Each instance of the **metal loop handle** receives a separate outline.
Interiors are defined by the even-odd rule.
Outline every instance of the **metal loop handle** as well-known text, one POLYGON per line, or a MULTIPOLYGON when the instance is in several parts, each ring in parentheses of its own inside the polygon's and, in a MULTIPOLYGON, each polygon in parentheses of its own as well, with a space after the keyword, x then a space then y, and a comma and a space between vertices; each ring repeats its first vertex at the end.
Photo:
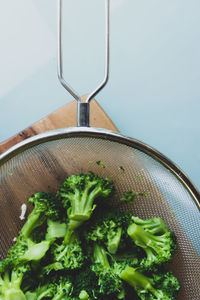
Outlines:
POLYGON ((82 101, 81 97, 65 80, 63 76, 63 70, 62 47, 62 0, 58 0, 58 76, 59 80, 62 85, 77 101, 77 126, 89 126, 90 120, 90 102, 105 86, 108 81, 109 77, 109 72, 110 50, 110 0, 105 0, 105 16, 106 14, 105 21, 105 72, 103 81, 99 85, 99 86, 92 91, 87 97, 85 102, 82 101))

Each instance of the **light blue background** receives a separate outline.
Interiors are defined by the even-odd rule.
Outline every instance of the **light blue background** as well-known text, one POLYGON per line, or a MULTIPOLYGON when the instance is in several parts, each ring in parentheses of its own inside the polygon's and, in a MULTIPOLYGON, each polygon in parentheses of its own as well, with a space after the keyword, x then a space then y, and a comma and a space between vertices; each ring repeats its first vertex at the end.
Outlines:
MULTIPOLYGON (((96 97, 98 101, 122 133, 141 140, 157 149, 177 163, 200 190, 200 178, 199 173, 200 167, 200 140, 199 136, 200 126, 200 8, 200 0, 111 0, 111 69, 109 82, 105 89, 96 97)), ((0 0, 0 141, 4 140, 30 125, 65 104, 71 101, 72 97, 66 93, 57 80, 56 68, 56 0, 0 0)), ((80 94, 85 94, 91 91, 103 77, 104 69, 103 61, 104 57, 104 0, 64 0, 64 71, 65 77, 80 94)))

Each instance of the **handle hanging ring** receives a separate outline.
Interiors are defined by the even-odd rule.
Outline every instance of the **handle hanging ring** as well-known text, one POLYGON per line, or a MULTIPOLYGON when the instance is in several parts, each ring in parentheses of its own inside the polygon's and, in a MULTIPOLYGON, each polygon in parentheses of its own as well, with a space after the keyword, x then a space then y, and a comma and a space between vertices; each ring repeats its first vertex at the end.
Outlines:
POLYGON ((109 77, 110 50, 110 0, 105 0, 105 57, 105 72, 103 81, 88 95, 85 102, 82 101, 81 97, 65 80, 63 76, 63 67, 62 44, 62 8, 63 0, 58 0, 58 65, 57 63, 58 78, 63 87, 77 100, 77 126, 85 126, 89 127, 90 123, 90 103, 93 98, 104 88, 108 81, 109 77))

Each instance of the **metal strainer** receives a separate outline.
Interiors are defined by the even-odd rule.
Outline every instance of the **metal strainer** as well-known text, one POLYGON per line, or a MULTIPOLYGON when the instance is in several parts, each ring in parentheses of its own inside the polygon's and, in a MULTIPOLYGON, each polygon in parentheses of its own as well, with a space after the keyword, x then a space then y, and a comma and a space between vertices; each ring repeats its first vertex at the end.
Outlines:
POLYGON ((22 225, 22 221, 18 218, 21 212, 21 206, 29 196, 38 191, 55 191, 68 175, 91 171, 103 176, 112 176, 119 194, 131 189, 141 192, 148 192, 145 197, 135 199, 134 204, 124 204, 123 210, 131 210, 133 214, 143 218, 149 218, 155 216, 159 216, 165 220, 171 230, 175 232, 178 242, 178 252, 175 256, 170 267, 181 283, 181 288, 178 300, 200 300, 200 197, 199 193, 190 181, 178 167, 167 158, 154 149, 139 141, 108 130, 89 127, 89 108, 90 100, 98 93, 108 80, 109 62, 109 0, 105 0, 106 6, 106 65, 105 78, 98 88, 89 96, 84 104, 81 99, 69 86, 62 77, 61 28, 62 0, 58 0, 59 13, 59 39, 58 72, 61 83, 78 100, 78 123, 79 127, 57 130, 45 133, 29 139, 15 146, 0 156, 0 226, 1 230, 0 251, 0 258, 5 257, 7 250, 13 242, 13 238, 17 235, 22 225), (103 168, 95 163, 100 160, 105 164, 107 168, 103 168))

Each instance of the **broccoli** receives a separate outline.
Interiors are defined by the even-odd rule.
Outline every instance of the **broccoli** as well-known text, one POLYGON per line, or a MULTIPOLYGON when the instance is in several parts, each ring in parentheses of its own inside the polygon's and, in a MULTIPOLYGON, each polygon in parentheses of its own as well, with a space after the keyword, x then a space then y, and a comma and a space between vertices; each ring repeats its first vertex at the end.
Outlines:
MULTIPOLYGON (((16 265, 23 261, 38 261, 42 259, 45 255, 54 239, 56 234, 60 237, 62 229, 62 236, 64 236, 66 231, 64 225, 59 223, 59 225, 57 220, 60 218, 62 220, 61 214, 61 209, 59 206, 59 201, 57 201, 54 195, 48 192, 38 192, 28 199, 29 202, 34 204, 34 207, 32 211, 29 215, 26 222, 23 226, 17 239, 15 244, 9 249, 8 254, 8 258, 12 261, 13 265, 16 265), (45 239, 44 233, 40 234, 38 230, 47 220, 48 230, 46 235, 47 239, 45 239)), ((42 228, 41 232, 44 232, 44 229, 42 228)))
POLYGON ((11 300, 26 300, 25 294, 24 293, 21 288, 22 282, 26 276, 29 271, 30 273, 30 268, 29 264, 25 264, 17 266, 18 267, 10 268, 8 267, 7 263, 3 265, 5 267, 1 267, 0 278, 0 299, 11 300))
POLYGON ((40 300, 49 298, 53 300, 61 300, 65 298, 63 297, 67 297, 67 299, 71 299, 70 297, 68 298, 67 296, 70 296, 72 291, 72 284, 68 276, 63 277, 63 275, 59 278, 53 276, 53 277, 48 278, 46 283, 43 283, 38 286, 32 291, 27 291, 25 294, 27 300, 40 300))
POLYGON ((28 200, 28 202, 34 204, 34 207, 32 211, 29 215, 26 222, 25 223, 20 232, 20 236, 29 237, 30 237, 34 229, 42 225, 47 219, 51 219, 55 221, 63 219, 62 218, 61 208, 59 202, 54 195, 49 192, 38 192, 31 196, 28 200))
POLYGON ((51 265, 51 268, 55 268, 53 269, 56 270, 56 268, 61 269, 76 269, 82 267, 83 263, 84 263, 85 257, 83 253, 83 250, 81 246, 81 243, 77 235, 77 233, 73 233, 73 235, 71 235, 70 239, 67 245, 64 240, 61 242, 54 242, 52 245, 51 249, 51 253, 53 257, 53 261, 56 263, 60 263, 58 264, 60 265, 56 264, 51 265))
POLYGON ((49 275, 52 271, 56 271, 63 270, 63 268, 64 268, 62 263, 60 262, 55 262, 51 263, 42 267, 41 270, 40 277, 42 277, 42 278, 47 275, 49 275))
POLYGON ((29 300, 39 300, 49 298, 53 299, 52 298, 56 292, 57 288, 55 284, 53 283, 47 283, 43 285, 39 285, 35 290, 31 292, 29 291, 25 293, 26 299, 29 300))
POLYGON ((90 299, 89 298, 89 296, 87 292, 88 291, 82 290, 79 295, 79 299, 84 300, 90 299))
POLYGON ((90 219, 92 213, 96 206, 96 201, 99 198, 108 198, 112 196, 114 192, 113 182, 107 178, 103 178, 90 172, 89 174, 85 174, 73 175, 69 176, 64 182, 57 193, 57 195, 62 201, 63 206, 67 209, 68 224, 67 228, 67 232, 65 236, 65 243, 67 244, 73 231, 81 225, 86 220, 90 219))
POLYGON ((95 243, 94 248, 94 262, 91 267, 91 270, 95 273, 98 278, 98 282, 99 290, 100 293, 106 295, 116 295, 120 294, 123 289, 123 286, 122 281, 118 275, 118 269, 117 271, 113 268, 111 267, 108 259, 108 255, 104 248, 101 246, 95 243))
POLYGON ((65 276, 61 276, 63 277, 60 277, 59 281, 56 287, 56 291, 52 299, 53 300, 60 300, 64 299, 65 296, 66 298, 67 299, 72 299, 71 296, 73 290, 73 286, 71 281, 69 277, 65 276))
POLYGON ((78 272, 74 272, 72 276, 73 290, 72 296, 76 299, 78 299, 82 291, 86 291, 89 296, 89 299, 100 299, 99 289, 98 284, 98 279, 95 274, 95 273, 91 271, 90 264, 89 260, 88 263, 83 266, 78 272))
POLYGON ((149 277, 145 275, 140 271, 136 268, 128 266, 120 273, 119 277, 128 283, 128 284, 132 286, 138 295, 142 300, 174 300, 180 287, 179 283, 176 277, 170 272, 163 273, 157 274, 153 274, 149 277))
POLYGON ((151 271, 155 270, 158 266, 161 266, 166 263, 170 262, 175 252, 177 247, 176 245, 175 236, 173 232, 166 231, 163 226, 164 225, 159 223, 157 228, 152 220, 152 228, 154 229, 150 229, 151 228, 150 221, 148 224, 148 229, 146 229, 145 228, 146 224, 137 225, 136 223, 132 223, 127 230, 128 234, 137 246, 141 247, 144 251, 146 255, 140 262, 140 266, 145 269, 151 271), (157 235, 156 232, 161 232, 161 234, 157 235), (163 230, 165 231, 163 234, 163 230))
POLYGON ((119 250, 123 248, 127 248, 127 244, 130 244, 129 239, 130 239, 127 233, 127 228, 131 221, 131 214, 122 212, 118 209, 110 208, 106 207, 108 208, 104 210, 108 211, 103 214, 101 210, 98 215, 95 215, 95 220, 91 222, 90 229, 85 231, 85 236, 87 241, 102 243, 105 245, 109 253, 114 254, 119 250))
POLYGON ((47 232, 45 238, 46 240, 50 240, 58 238, 64 238, 66 234, 67 230, 67 226, 66 223, 61 223, 57 221, 54 221, 50 219, 48 219, 47 222, 47 232))
MULTIPOLYGON (((71 300, 107 300, 116 299, 171 300, 175 300, 180 286, 178 280, 170 271, 160 271, 162 267, 171 260, 176 248, 175 234, 169 231, 164 221, 160 218, 155 218, 143 220, 128 213, 121 211, 119 206, 112 207, 110 201, 115 192, 113 182, 107 178, 102 178, 90 172, 90 173, 69 176, 63 183, 55 195, 48 192, 40 192, 36 193, 28 199, 29 203, 33 203, 34 207, 21 230, 15 244, 9 249, 7 257, 0 262, 0 300, 71 300)), ((128 201, 141 194, 128 191, 120 201, 128 201)))
POLYGON ((7 258, 11 261, 13 265, 16 265, 22 262, 39 261, 43 258, 50 247, 52 241, 50 240, 44 240, 38 243, 33 242, 30 238, 27 238, 19 236, 17 239, 16 243, 9 249, 7 258))
POLYGON ((141 225, 144 230, 148 231, 153 234, 163 234, 167 232, 168 232, 168 228, 166 224, 163 219, 159 218, 160 217, 156 217, 149 219, 144 219, 144 220, 138 217, 132 216, 132 219, 135 224, 140 225, 141 225))

